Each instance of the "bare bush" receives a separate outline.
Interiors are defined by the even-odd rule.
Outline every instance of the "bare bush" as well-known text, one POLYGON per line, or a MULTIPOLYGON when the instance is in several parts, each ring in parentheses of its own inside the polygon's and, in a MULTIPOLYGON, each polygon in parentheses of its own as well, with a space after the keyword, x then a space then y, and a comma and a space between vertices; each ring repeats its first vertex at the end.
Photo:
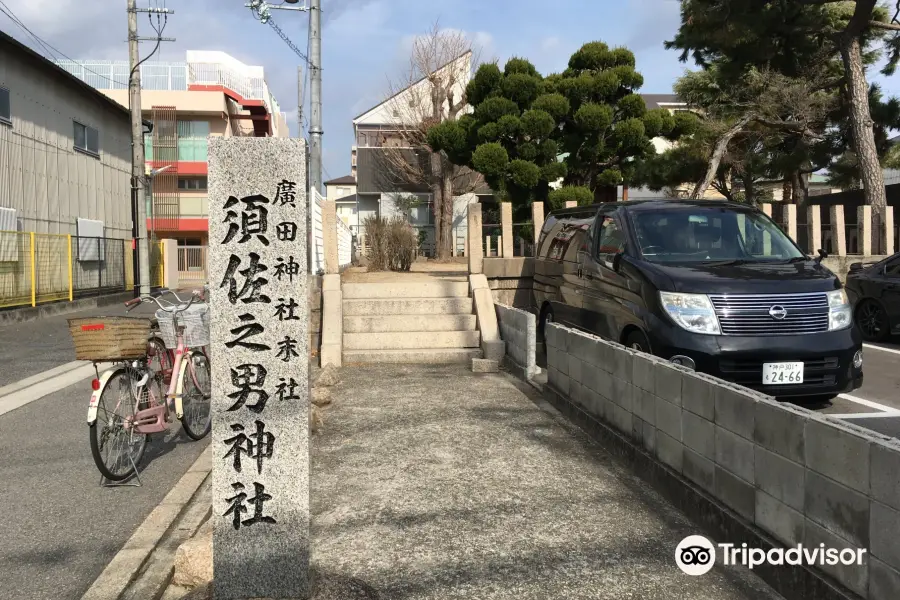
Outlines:
POLYGON ((369 264, 368 271, 409 271, 415 258, 418 245, 418 238, 414 229, 401 217, 395 217, 388 219, 375 216, 365 219, 364 225, 370 249, 368 256, 369 264))

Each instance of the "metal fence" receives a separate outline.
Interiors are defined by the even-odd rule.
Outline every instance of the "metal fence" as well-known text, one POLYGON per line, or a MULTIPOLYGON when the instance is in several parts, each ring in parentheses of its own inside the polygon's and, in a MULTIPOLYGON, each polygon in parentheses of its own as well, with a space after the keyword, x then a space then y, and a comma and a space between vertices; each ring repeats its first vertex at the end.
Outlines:
POLYGON ((178 246, 178 270, 179 280, 178 285, 181 287, 202 287, 207 281, 207 246, 178 246))
POLYGON ((78 297, 101 293, 127 290, 133 283, 133 274, 130 262, 131 242, 127 240, 26 232, 0 231, 0 308, 26 306, 61 300, 73 300, 78 297))

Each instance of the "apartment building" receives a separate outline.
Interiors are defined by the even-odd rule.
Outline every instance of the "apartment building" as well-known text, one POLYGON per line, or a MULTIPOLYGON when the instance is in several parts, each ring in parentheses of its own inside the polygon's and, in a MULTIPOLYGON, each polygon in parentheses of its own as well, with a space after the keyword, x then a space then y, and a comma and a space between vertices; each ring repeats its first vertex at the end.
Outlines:
MULTIPOLYGON (((152 174, 152 203, 148 203, 148 229, 156 238, 173 238, 187 246, 204 246, 208 239, 207 157, 208 137, 216 136, 288 137, 288 125, 266 82, 263 67, 247 65, 221 51, 187 51, 185 62, 147 63, 141 66, 142 110, 144 119, 152 124, 152 132, 145 135, 145 153, 148 175, 152 174)), ((127 78, 129 69, 126 61, 84 61, 75 62, 59 61, 58 65, 98 89, 109 98, 127 106, 128 102, 127 78)))

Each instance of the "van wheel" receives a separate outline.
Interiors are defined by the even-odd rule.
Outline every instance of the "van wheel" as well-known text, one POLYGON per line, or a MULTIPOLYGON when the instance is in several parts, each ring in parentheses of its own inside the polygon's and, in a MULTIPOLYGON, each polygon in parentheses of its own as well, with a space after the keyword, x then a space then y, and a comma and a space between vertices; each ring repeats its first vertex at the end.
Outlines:
POLYGON ((631 349, 647 353, 651 353, 649 341, 644 333, 639 330, 633 330, 626 337, 624 345, 631 349))
POLYGON ((541 340, 546 340, 546 327, 548 323, 554 323, 554 314, 552 309, 548 304, 541 313, 539 331, 540 336, 541 340))

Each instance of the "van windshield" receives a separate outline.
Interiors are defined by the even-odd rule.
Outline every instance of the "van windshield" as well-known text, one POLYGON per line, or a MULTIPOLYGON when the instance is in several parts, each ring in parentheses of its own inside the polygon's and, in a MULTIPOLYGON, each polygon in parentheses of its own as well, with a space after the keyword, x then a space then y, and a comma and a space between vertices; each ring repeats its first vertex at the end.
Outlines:
POLYGON ((697 207, 691 206, 666 209, 633 211, 631 215, 643 257, 648 261, 664 263, 783 261, 805 257, 778 226, 760 213, 721 207, 697 207))

